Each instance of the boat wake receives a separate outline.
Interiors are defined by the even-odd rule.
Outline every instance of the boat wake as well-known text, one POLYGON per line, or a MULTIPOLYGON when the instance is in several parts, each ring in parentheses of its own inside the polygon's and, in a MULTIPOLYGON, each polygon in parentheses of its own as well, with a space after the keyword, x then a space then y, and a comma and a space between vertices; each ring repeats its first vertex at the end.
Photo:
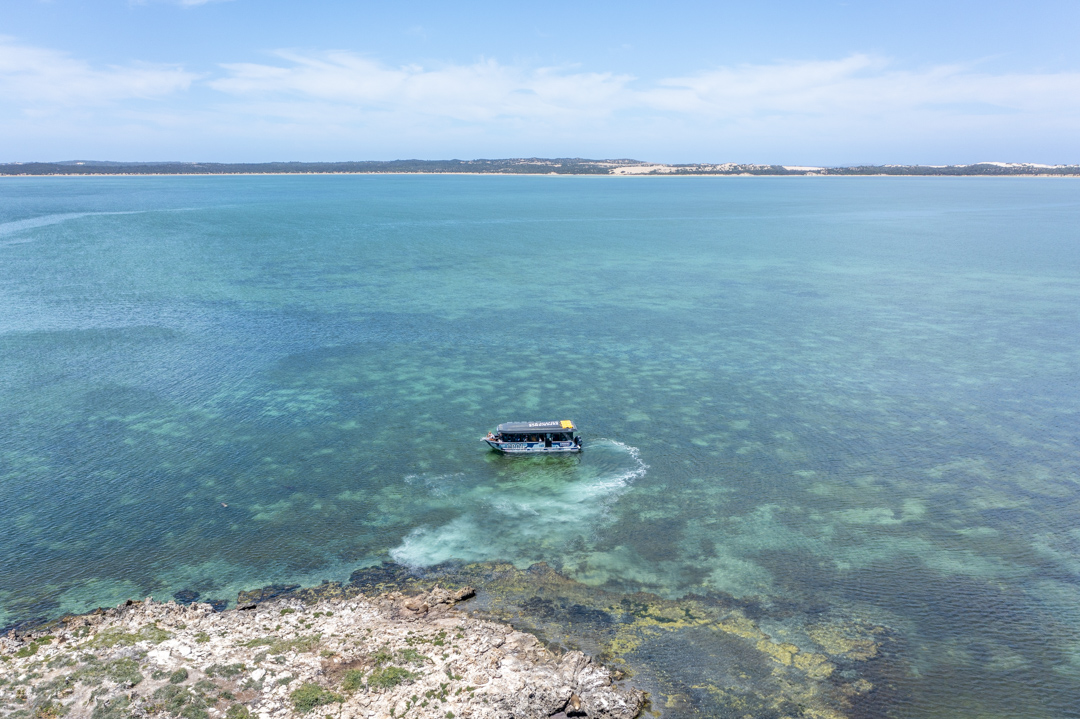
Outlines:
POLYGON ((91 216, 136 214, 142 211, 116 211, 112 212, 89 212, 61 213, 0 223, 0 236, 4 236, 27 230, 61 223, 70 220, 91 216))
MULTIPOLYGON (((540 561, 559 560, 571 545, 579 549, 591 540, 596 530, 604 526, 610 509, 634 481, 644 476, 649 469, 636 448, 611 439, 597 439, 590 442, 580 462, 504 462, 497 465, 495 476, 491 480, 470 486, 458 486, 458 491, 448 494, 440 490, 431 491, 434 506, 457 512, 457 517, 439 526, 417 527, 389 555, 398 563, 418 567, 429 566, 450 560, 467 561, 505 560, 523 566, 540 561)), ((412 476, 408 482, 417 488, 434 484, 412 476)))
POLYGON ((639 449, 616 440, 604 438, 595 440, 589 445, 596 444, 609 444, 627 453, 634 462, 636 466, 625 475, 622 479, 627 482, 643 477, 646 474, 649 467, 641 458, 639 449))
MULTIPOLYGON (((4 237, 25 231, 57 224, 86 217, 144 214, 152 212, 182 212, 197 209, 195 208, 175 208, 164 210, 136 210, 60 213, 4 222, 0 222, 0 237, 4 237)), ((0 247, 25 243, 35 241, 35 236, 0 242, 0 247)))

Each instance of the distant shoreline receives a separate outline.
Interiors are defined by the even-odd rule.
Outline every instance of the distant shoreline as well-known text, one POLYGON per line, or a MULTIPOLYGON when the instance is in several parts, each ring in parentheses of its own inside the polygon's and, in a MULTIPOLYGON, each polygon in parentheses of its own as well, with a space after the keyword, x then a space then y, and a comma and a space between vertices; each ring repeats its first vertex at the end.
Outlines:
POLYGON ((598 174, 588 173, 505 173, 483 172, 240 172, 220 173, 216 172, 194 173, 57 173, 17 174, 0 172, 0 179, 9 178, 59 177, 63 178, 122 177, 205 177, 274 176, 384 176, 388 175, 407 176, 486 176, 509 177, 583 177, 640 179, 661 177, 682 178, 696 177, 703 178, 734 178, 771 177, 800 178, 811 177, 822 178, 881 177, 902 178, 906 177, 979 178, 1080 178, 1080 173, 1067 173, 962 174, 900 174, 880 173, 876 174, 804 173, 797 174, 731 173, 598 174))
POLYGON ((13 163, 0 164, 0 177, 74 176, 299 175, 498 175, 503 176, 550 175, 644 177, 847 176, 1043 177, 1080 177, 1080 165, 1047 165, 1032 163, 984 162, 966 165, 933 166, 923 165, 867 165, 840 167, 828 167, 731 163, 661 164, 628 159, 598 160, 575 158, 514 158, 489 160, 408 160, 341 162, 196 163, 190 162, 129 162, 81 161, 13 163))

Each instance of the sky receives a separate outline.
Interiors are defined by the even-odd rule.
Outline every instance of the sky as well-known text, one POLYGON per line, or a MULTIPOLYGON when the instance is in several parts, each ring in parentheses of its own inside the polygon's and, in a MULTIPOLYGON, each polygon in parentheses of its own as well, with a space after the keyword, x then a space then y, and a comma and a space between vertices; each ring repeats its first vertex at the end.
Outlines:
POLYGON ((0 0, 0 162, 83 160, 247 162, 532 157, 631 158, 655 162, 744 162, 797 165, 952 164, 992 161, 1080 164, 1080 2, 1072 0, 1014 2, 933 0, 820 2, 815 0, 545 2, 372 2, 361 0, 0 0))

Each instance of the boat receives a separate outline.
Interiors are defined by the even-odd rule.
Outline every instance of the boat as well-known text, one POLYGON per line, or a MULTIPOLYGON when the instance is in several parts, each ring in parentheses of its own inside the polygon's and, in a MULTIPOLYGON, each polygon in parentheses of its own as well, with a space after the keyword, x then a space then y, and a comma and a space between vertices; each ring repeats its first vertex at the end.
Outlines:
POLYGON ((509 454, 558 453, 576 453, 582 450, 582 439, 572 421, 568 420, 559 421, 527 422, 509 422, 498 425, 494 432, 490 432, 483 439, 491 448, 499 452, 509 454))

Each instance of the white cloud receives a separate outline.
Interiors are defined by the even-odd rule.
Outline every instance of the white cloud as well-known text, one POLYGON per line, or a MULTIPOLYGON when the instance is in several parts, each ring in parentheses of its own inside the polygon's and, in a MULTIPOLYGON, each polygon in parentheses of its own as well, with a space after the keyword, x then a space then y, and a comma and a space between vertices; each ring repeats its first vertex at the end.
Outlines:
POLYGON ((7 38, 0 38, 0 99, 4 105, 19 104, 24 110, 44 106, 77 106, 96 105, 125 100, 163 97, 188 88, 197 76, 178 67, 143 63, 95 68, 85 62, 58 51, 18 44, 7 38))
POLYGON ((112 133, 114 146, 138 137, 149 147, 168 145, 173 155, 212 160, 202 148, 245 147, 249 157, 265 156, 267 146, 281 157, 484 156, 530 154, 636 155, 659 160, 737 160, 816 164, 862 160, 950 162, 1004 155, 1036 161, 1074 162, 1080 159, 1080 72, 988 74, 965 64, 901 69, 885 58, 856 54, 837 59, 726 66, 653 81, 570 66, 544 67, 501 63, 490 58, 462 64, 392 66, 351 51, 277 51, 270 61, 223 64, 213 76, 203 77, 178 66, 139 64, 99 67, 55 50, 24 45, 0 37, 0 117, 10 118, 0 129, 6 136, 79 141, 112 133))
POLYGON ((216 90, 237 96, 261 98, 292 98, 292 102, 314 101, 365 110, 425 116, 440 116, 464 122, 485 122, 503 118, 579 118, 584 115, 608 113, 626 94, 630 76, 607 73, 579 72, 557 68, 525 68, 484 60, 469 65, 448 65, 433 69, 411 66, 394 68, 362 56, 342 51, 314 54, 280 51, 277 56, 286 63, 273 65, 249 63, 223 65, 227 76, 208 83, 216 90))
POLYGON ((679 116, 693 123, 750 120, 766 116, 787 116, 790 122, 830 117, 845 123, 900 113, 956 116, 1001 113, 1054 113, 1071 116, 1080 114, 1080 73, 1016 74, 984 74, 963 66, 939 66, 916 71, 891 69, 888 60, 859 54, 832 61, 794 61, 763 65, 738 65, 643 84, 628 75, 546 67, 532 68, 500 64, 492 60, 427 69, 417 66, 394 68, 351 52, 307 53, 280 51, 277 64, 249 63, 223 65, 225 76, 209 83, 214 89, 241 98, 264 100, 273 99, 279 108, 311 102, 343 112, 362 111, 445 118, 477 123, 506 121, 547 122, 552 120, 585 122, 622 113, 656 113, 679 116))
POLYGON ((892 70, 885 59, 854 54, 842 60, 794 62, 724 68, 684 77, 661 80, 654 89, 643 92, 651 108, 721 118, 749 117, 761 114, 784 114, 814 116, 865 117, 900 112, 949 110, 951 114, 985 114, 989 111, 1074 114, 1080 111, 1080 73, 1024 74, 982 74, 960 65, 934 67, 919 71, 892 70))

